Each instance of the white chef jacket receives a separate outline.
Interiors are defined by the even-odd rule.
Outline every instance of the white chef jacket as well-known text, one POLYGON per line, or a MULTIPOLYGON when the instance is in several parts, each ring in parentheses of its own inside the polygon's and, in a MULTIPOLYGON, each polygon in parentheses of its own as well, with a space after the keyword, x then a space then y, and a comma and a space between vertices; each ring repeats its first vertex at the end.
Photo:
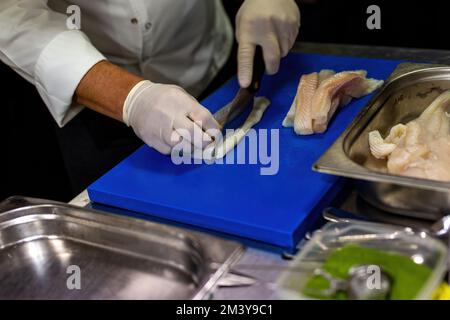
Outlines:
POLYGON ((154 82, 178 84, 194 95, 200 94, 224 64, 229 55, 232 44, 232 29, 220 0, 41 0, 0 0, 0 59, 37 87, 38 91, 57 123, 62 126, 72 119, 83 107, 72 104, 74 93, 80 81, 92 66, 105 58, 128 69, 154 82), (81 30, 72 30, 67 27, 67 8, 71 5, 78 5, 81 11, 81 30))

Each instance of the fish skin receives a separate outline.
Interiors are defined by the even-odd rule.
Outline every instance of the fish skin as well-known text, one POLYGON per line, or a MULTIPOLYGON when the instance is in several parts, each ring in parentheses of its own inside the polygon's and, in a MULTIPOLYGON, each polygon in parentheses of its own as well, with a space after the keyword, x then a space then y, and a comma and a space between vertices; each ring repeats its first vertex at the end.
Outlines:
POLYGON ((363 70, 350 71, 346 71, 338 73, 332 70, 325 69, 317 73, 313 73, 302 76, 297 87, 297 92, 289 111, 282 123, 284 127, 293 127, 297 135, 310 135, 316 133, 322 133, 326 131, 329 122, 339 107, 348 105, 353 98, 358 98, 371 93, 375 90, 381 87, 384 82, 376 79, 366 79, 367 71, 363 70))
POLYGON ((328 122, 329 112, 332 108, 333 100, 338 97, 339 90, 352 81, 355 81, 355 79, 361 79, 363 75, 352 72, 343 72, 337 74, 322 82, 318 88, 314 97, 312 103, 311 115, 313 122, 314 131, 318 130, 318 133, 324 129, 318 129, 319 125, 321 127, 326 126, 327 122, 328 122))
POLYGON ((340 105, 345 105, 349 103, 352 98, 359 98, 372 92, 380 87, 384 82, 373 79, 366 79, 367 73, 365 70, 358 70, 356 71, 346 71, 338 73, 321 83, 317 90, 312 103, 312 110, 313 128, 315 132, 321 133, 326 130, 329 122, 340 105))

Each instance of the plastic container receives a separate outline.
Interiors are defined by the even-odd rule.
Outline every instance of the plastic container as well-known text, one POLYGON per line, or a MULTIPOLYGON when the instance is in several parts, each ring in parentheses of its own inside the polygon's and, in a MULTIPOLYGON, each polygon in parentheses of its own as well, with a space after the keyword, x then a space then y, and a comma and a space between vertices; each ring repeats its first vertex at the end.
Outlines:
POLYGON ((290 264, 288 271, 284 271, 277 282, 279 296, 284 299, 314 299, 304 294, 306 284, 313 275, 315 270, 321 268, 331 253, 338 249, 351 244, 366 248, 376 249, 385 252, 398 254, 408 257, 414 262, 428 267, 431 271, 420 291, 413 299, 418 300, 431 299, 436 288, 440 285, 446 272, 447 250, 443 243, 422 232, 415 232, 408 228, 400 228, 382 224, 354 221, 349 222, 332 222, 315 232, 312 238, 305 245, 297 256, 290 264))

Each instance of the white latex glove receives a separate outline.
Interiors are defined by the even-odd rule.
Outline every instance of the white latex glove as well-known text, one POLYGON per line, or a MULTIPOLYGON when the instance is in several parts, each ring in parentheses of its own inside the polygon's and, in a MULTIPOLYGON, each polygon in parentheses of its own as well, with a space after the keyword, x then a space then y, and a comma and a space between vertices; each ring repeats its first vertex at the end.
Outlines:
POLYGON ((248 87, 251 82, 253 71, 253 62, 256 45, 260 45, 263 49, 263 53, 267 74, 274 74, 278 72, 281 58, 286 56, 289 52, 296 40, 300 26, 300 12, 298 7, 294 0, 246 0, 241 7, 236 18, 236 37, 239 45, 238 52, 238 77, 241 87, 248 87))
POLYGON ((145 143, 163 154, 170 154, 173 147, 185 139, 184 143, 188 142, 197 148, 202 149, 211 144, 213 140, 211 136, 204 131, 210 130, 219 130, 219 125, 208 110, 199 104, 197 100, 180 87, 173 85, 156 84, 146 80, 137 84, 130 92, 124 104, 123 113, 123 119, 125 123, 133 128, 137 136, 142 139, 145 143))

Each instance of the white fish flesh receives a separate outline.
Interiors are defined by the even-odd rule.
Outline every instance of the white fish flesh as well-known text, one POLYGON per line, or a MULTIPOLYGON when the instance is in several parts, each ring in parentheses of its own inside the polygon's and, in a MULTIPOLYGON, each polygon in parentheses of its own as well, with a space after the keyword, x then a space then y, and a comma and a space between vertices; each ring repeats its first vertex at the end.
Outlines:
POLYGON ((313 99, 320 84, 324 81, 331 77, 335 74, 334 71, 328 70, 322 70, 317 76, 311 77, 305 76, 305 83, 302 91, 301 89, 297 97, 297 105, 295 114, 294 125, 294 129, 297 135, 309 135, 314 134, 312 117, 312 113, 313 99))
POLYGON ((270 101, 264 97, 258 97, 254 99, 254 104, 251 112, 241 127, 235 130, 233 134, 227 136, 221 141, 214 146, 214 155, 215 159, 219 159, 223 158, 226 154, 236 147, 245 136, 246 136, 250 129, 260 122, 262 118, 264 113, 270 105, 270 101))
POLYGON ((300 135, 310 135, 316 133, 323 133, 327 128, 329 122, 339 107, 349 104, 353 98, 359 98, 372 92, 382 86, 383 82, 378 80, 366 78, 367 72, 362 70, 358 71, 348 71, 337 73, 331 70, 323 70, 320 72, 302 76, 297 91, 294 101, 286 117, 283 122, 283 127, 294 127, 296 133, 300 135))
POLYGON ((310 115, 311 111, 311 104, 312 98, 320 83, 336 73, 332 70, 323 70, 318 73, 314 73, 303 75, 300 80, 298 85, 297 92, 289 111, 283 122, 283 127, 294 127, 297 134, 312 134, 312 127, 310 115))
POLYGON ((450 90, 442 94, 437 98, 433 102, 421 115, 421 116, 405 125, 398 125, 392 128, 388 137, 384 141, 378 131, 371 132, 369 135, 369 143, 371 152, 375 157, 379 158, 380 154, 377 150, 384 148, 386 154, 382 154, 387 160, 387 168, 389 173, 400 175, 433 180, 450 181, 450 90), (387 145, 395 145, 394 149, 389 151, 387 145), (379 135, 382 141, 376 140, 372 137, 379 135))

